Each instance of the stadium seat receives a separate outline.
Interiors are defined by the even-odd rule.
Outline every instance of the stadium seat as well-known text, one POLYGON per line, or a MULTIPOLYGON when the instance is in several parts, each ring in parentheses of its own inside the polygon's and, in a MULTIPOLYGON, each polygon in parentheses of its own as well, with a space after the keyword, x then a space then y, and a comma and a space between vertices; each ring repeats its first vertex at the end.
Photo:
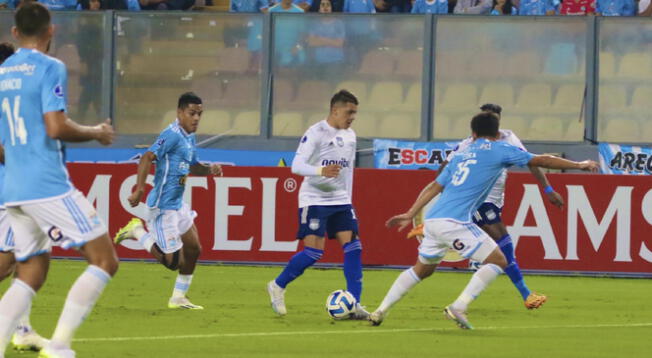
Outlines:
POLYGON ((249 67, 250 55, 249 51, 243 47, 228 47, 220 50, 218 54, 218 60, 217 71, 220 72, 239 74, 245 73, 249 67))
POLYGON ((390 52, 382 50, 371 50, 365 54, 361 62, 358 73, 362 75, 386 77, 394 73, 395 59, 393 55, 390 52))
POLYGON ((191 87, 193 92, 194 92, 200 97, 201 97, 205 107, 215 106, 218 105, 224 94, 222 81, 218 77, 212 76, 207 76, 209 77, 204 77, 193 80, 192 86, 191 87))
POLYGON ((390 138, 411 138, 413 139, 419 137, 420 133, 420 114, 416 113, 407 114, 407 113, 392 113, 383 117, 378 135, 379 137, 390 138))
POLYGON ((417 112, 421 112, 422 87, 421 82, 414 82, 409 87, 406 95, 404 100, 398 107, 401 111, 417 112))
POLYGON ((368 105, 365 107, 369 109, 367 110, 380 111, 396 110, 403 101, 403 88, 400 82, 381 81, 375 84, 372 89, 368 99, 368 105))
POLYGON ((616 67, 614 54, 610 52, 603 51, 599 53, 598 61, 599 71, 599 75, 601 79, 612 79, 615 75, 615 71, 616 67))
POLYGON ((525 85, 520 89, 515 107, 515 111, 522 113, 535 114, 541 114, 550 108, 552 101, 551 87, 549 84, 541 83, 531 83, 525 85))
POLYGON ((228 133, 231 135, 260 135, 260 112, 256 111, 243 111, 234 115, 232 131, 228 133))
POLYGON ((527 134, 529 130, 529 124, 524 118, 516 116, 503 116, 500 120, 500 128, 508 129, 514 132, 518 138, 523 138, 527 137, 527 134))
POLYGON ((648 53, 643 53, 637 52, 635 53, 629 53, 623 56, 618 67, 618 72, 617 74, 618 78, 643 79, 649 79, 652 75, 652 61, 648 53))
MULTIPOLYGON (((514 105, 514 90, 511 84, 507 83, 488 83, 483 89, 479 99, 478 106, 487 103, 495 103, 500 105, 504 108, 512 108, 514 105)), ((467 103, 467 107, 471 104, 467 103)))
POLYGON ((282 109, 287 109, 291 104, 294 98, 294 86, 292 81, 287 79, 274 79, 274 86, 272 95, 275 108, 282 109))
POLYGON ((448 86, 440 97, 441 101, 438 107, 437 111, 453 112, 468 111, 469 108, 474 108, 478 98, 477 96, 478 90, 476 86, 472 84, 459 83, 455 83, 448 86))
POLYGON ((434 118, 433 127, 432 125, 433 131, 433 138, 451 138, 450 131, 450 118, 445 115, 438 115, 434 118))
POLYGON ((636 88, 633 93, 630 106, 630 110, 633 114, 638 116, 647 118, 651 118, 652 114, 652 86, 646 85, 641 85, 636 88))
POLYGON ((439 52, 436 52, 435 71, 437 80, 458 80, 462 76, 467 76, 470 58, 467 54, 462 51, 443 51, 439 52))
POLYGON ((642 141, 649 142, 652 137, 652 120, 648 119, 647 119, 640 122, 641 135, 642 141))
POLYGON ((450 121, 449 130, 449 134, 448 138, 453 139, 461 139, 469 137, 471 135, 471 131, 470 124, 472 117, 475 113, 456 117, 451 123, 450 121))
POLYGON ((274 114, 272 126, 273 126, 273 136, 300 136, 305 132, 303 115, 299 112, 282 112, 274 114))
POLYGON ((258 79, 249 78, 243 77, 245 78, 235 78, 227 82, 227 84, 222 101, 223 105, 230 107, 244 107, 252 109, 260 107, 260 83, 258 79))
POLYGON ((340 91, 338 90, 344 89, 348 90, 354 94, 358 99, 359 102, 364 106, 367 102, 368 91, 367 88, 367 83, 362 81, 344 81, 339 83, 335 88, 335 91, 340 91))
POLYGON ((621 113, 626 108, 627 104, 626 93, 626 89, 624 85, 604 85, 599 87, 599 102, 598 100, 599 109, 598 110, 600 114, 609 113, 621 113))
POLYGON ((555 114, 577 114, 578 116, 581 111, 585 87, 583 84, 564 84, 559 87, 556 94, 550 111, 555 114))
POLYGON ((569 124, 563 138, 564 141, 584 141, 584 134, 585 122, 577 119, 572 119, 569 124))
POLYGON ((330 104, 330 99, 333 94, 333 88, 327 81, 319 81, 309 80, 309 81, 300 82, 295 99, 291 105, 291 109, 308 109, 312 110, 323 109, 328 109, 330 104))
POLYGON ((543 116, 537 118, 532 122, 529 130, 525 138, 529 140, 550 141, 560 141, 564 134, 564 128, 562 120, 557 117, 543 116))
POLYGON ((62 46, 57 49, 55 57, 62 61, 66 66, 69 75, 75 74, 79 74, 81 70, 81 58, 80 58, 77 46, 71 44, 67 44, 62 46))
MULTIPOLYGON (((321 111, 319 112, 315 112, 308 116, 305 122, 304 128, 307 130, 309 127, 322 120, 326 119, 328 115, 328 111, 321 111)), ((356 119, 353 123, 354 130, 358 121, 357 118, 356 119)))
POLYGON ((469 72, 465 75, 474 79, 496 79, 501 78, 505 71, 506 61, 506 56, 498 51, 486 51, 481 55, 482 61, 474 60, 470 61, 469 68, 469 72))
POLYGON ((413 80, 421 78, 422 74, 423 52, 415 50, 416 51, 407 51, 398 55, 396 62, 396 68, 395 75, 405 77, 406 79, 413 80))
POLYGON ((523 77, 532 78, 542 72, 542 59, 540 54, 532 51, 523 51, 507 57, 504 73, 505 76, 518 77, 523 77))
POLYGON ((217 135, 222 134, 228 131, 232 128, 231 117, 230 113, 226 111, 222 110, 204 110, 197 134, 217 135))
POLYGON ((379 126, 380 121, 378 119, 376 115, 368 113, 362 113, 357 114, 352 126, 358 137, 367 138, 373 139, 378 136, 379 126))
MULTIPOLYGON (((599 140, 604 141, 617 143, 632 142, 639 142, 641 136, 640 129, 637 121, 631 119, 619 118, 610 118, 605 121, 603 118, 604 123, 599 134, 599 140)), ((641 140, 649 141, 649 138, 644 138, 641 140)))

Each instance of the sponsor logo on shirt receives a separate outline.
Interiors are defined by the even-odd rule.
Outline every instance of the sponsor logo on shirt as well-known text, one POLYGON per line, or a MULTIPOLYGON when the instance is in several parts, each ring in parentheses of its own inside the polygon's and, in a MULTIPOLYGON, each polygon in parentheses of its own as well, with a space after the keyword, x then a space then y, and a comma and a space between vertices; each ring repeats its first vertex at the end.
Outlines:
POLYGON ((343 138, 338 136, 337 138, 336 136, 336 141, 338 146, 342 147, 344 146, 344 142, 343 138))
POLYGON ((13 72, 21 72, 28 76, 29 76, 33 75, 36 65, 24 64, 19 64, 21 65, 12 66, 0 67, 0 75, 13 72))
POLYGON ((326 159, 324 159, 321 164, 323 166, 325 166, 337 164, 341 166, 342 168, 346 168, 350 166, 350 162, 344 158, 339 159, 341 160, 336 160, 330 159, 332 160, 326 159))

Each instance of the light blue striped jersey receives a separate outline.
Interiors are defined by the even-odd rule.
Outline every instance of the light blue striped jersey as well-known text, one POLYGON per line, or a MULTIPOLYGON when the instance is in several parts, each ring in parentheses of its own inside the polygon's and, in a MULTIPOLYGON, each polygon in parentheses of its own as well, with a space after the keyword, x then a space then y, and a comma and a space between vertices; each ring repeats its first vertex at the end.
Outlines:
POLYGON ((504 168, 514 165, 523 166, 529 162, 534 155, 508 143, 479 138, 466 148, 456 153, 435 181, 445 187, 439 199, 426 213, 425 219, 446 218, 465 223, 471 221, 472 215, 484 201, 496 181, 500 176, 504 168))
POLYGON ((155 142, 148 150, 156 155, 156 166, 153 190, 149 194, 147 200, 147 205, 152 208, 158 208, 162 210, 178 210, 182 205, 182 198, 185 187, 185 182, 190 170, 190 166, 198 163, 196 155, 196 142, 194 134, 188 134, 179 124, 178 120, 168 126, 159 136, 155 142))
MULTIPOLYGON (((0 188, 2 188, 4 182, 5 172, 5 168, 4 164, 0 164, 0 188)), ((0 209, 4 209, 5 208, 5 204, 4 195, 2 194, 2 190, 0 190, 0 209)))
POLYGON ((35 50, 21 48, 0 66, 0 138, 5 150, 5 180, 3 186, 3 196, 7 206, 46 200, 66 194, 73 189, 65 165, 62 141, 50 138, 47 134, 43 115, 49 112, 66 111, 67 75, 65 65, 60 61, 35 50))

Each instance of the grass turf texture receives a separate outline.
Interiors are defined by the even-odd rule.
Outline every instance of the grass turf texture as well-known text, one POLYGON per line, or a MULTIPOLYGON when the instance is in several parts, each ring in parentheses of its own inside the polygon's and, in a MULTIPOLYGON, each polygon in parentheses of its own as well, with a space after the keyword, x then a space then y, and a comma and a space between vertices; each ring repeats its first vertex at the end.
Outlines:
MULTIPOLYGON (((411 357, 416 355, 442 357, 646 357, 652 349, 652 312, 649 305, 652 289, 651 280, 595 278, 526 276, 530 288, 548 295, 550 300, 538 311, 525 310, 519 295, 506 276, 499 277, 470 308, 469 317, 476 330, 464 332, 442 316, 442 309, 458 295, 470 278, 470 273, 437 273, 417 286, 396 305, 381 327, 372 327, 365 321, 331 321, 325 310, 325 300, 329 293, 346 285, 342 273, 339 269, 311 269, 289 286, 286 294, 287 316, 278 318, 271 310, 265 284, 280 272, 281 267, 198 266, 189 295, 193 302, 207 308, 202 311, 171 310, 166 307, 177 274, 151 263, 130 262, 122 264, 117 276, 108 286, 93 312, 77 333, 73 347, 79 357, 411 357)), ((32 325, 43 335, 50 337, 60 313, 67 290, 86 266, 82 262, 58 260, 53 262, 47 282, 35 299, 32 311, 32 325)), ((377 306, 399 272, 391 270, 365 270, 363 304, 372 309, 377 306)), ((8 348, 6 357, 36 358, 36 353, 19 354, 8 348)), ((9 286, 7 280, 0 285, 2 293, 9 286)))

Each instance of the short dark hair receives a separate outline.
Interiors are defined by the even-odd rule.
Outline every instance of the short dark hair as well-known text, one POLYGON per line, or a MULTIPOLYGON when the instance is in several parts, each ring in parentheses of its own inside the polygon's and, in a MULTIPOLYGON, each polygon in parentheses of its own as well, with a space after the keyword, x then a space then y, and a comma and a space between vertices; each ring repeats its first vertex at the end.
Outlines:
POLYGON ((0 42, 0 64, 1 64, 9 57, 15 53, 15 47, 10 43, 6 42, 2 42, 1 44, 0 42))
POLYGON ((338 103, 352 103, 356 105, 360 104, 359 103, 357 97, 354 95, 349 91, 345 89, 342 89, 335 93, 331 99, 330 104, 330 108, 333 108, 334 105, 338 103))
POLYGON ((497 114, 488 111, 484 111, 474 116, 471 122, 471 128, 473 132, 478 137, 496 137, 498 134, 499 123, 497 114))
POLYGON ((49 11, 46 7, 39 3, 30 1, 29 2, 23 1, 23 2, 15 13, 15 23, 19 33, 24 36, 31 37, 44 35, 51 23, 51 16, 49 11))
POLYGON ((491 103, 489 103, 482 105, 480 108, 480 110, 494 113, 500 116, 502 111, 502 107, 500 105, 491 103))
POLYGON ((190 104, 196 104, 201 105, 202 101, 200 97, 198 96, 193 92, 187 92, 182 94, 179 98, 178 103, 178 109, 183 109, 187 108, 190 104))

